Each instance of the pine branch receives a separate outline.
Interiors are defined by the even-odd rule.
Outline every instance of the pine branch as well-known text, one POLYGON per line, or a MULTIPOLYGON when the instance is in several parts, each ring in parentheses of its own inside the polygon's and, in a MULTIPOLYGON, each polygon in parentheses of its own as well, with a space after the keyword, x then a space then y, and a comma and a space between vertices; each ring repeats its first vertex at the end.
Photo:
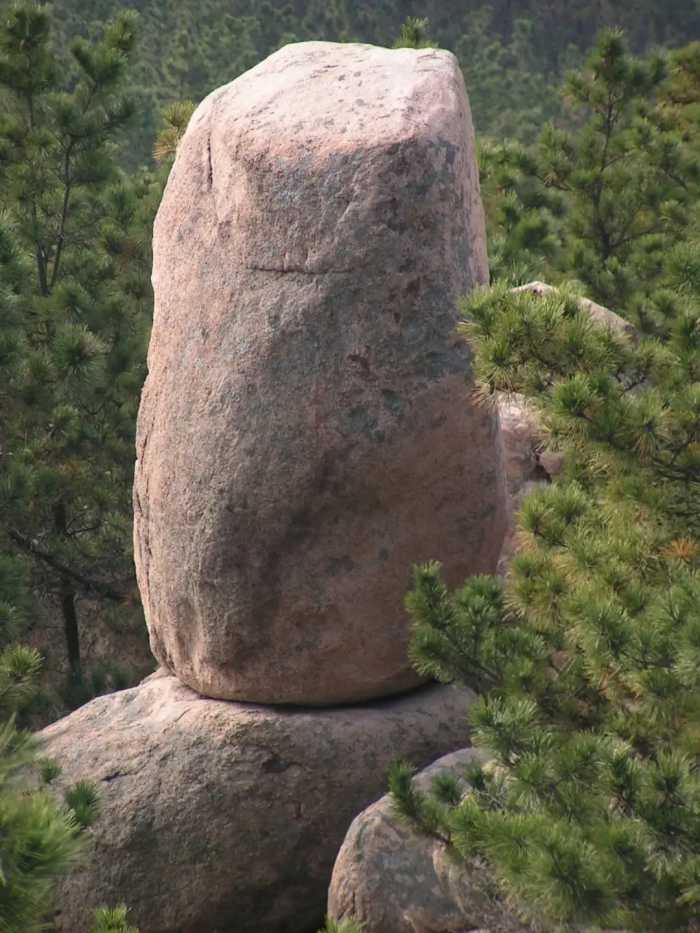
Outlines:
POLYGON ((93 592, 115 602, 121 603, 125 601, 126 594, 115 589, 108 584, 91 578, 73 569, 48 552, 39 547, 35 543, 15 529, 11 529, 8 534, 11 540, 25 552, 47 564, 62 575, 78 583, 89 592, 93 592))

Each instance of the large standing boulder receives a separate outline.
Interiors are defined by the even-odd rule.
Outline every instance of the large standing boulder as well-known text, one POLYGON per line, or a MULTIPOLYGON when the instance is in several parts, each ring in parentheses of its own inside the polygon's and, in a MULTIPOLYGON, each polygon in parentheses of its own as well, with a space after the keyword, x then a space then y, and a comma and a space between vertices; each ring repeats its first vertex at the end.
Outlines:
POLYGON ((87 933, 95 906, 125 902, 140 933, 306 933, 320 925, 334 859, 353 816, 384 792, 388 764, 398 755, 423 764, 465 742, 466 712, 472 693, 450 687, 428 686, 406 696, 365 705, 324 710, 287 710, 202 698, 168 674, 157 673, 135 688, 98 698, 41 732, 46 753, 62 766, 57 793, 83 779, 98 784, 101 812, 89 832, 92 844, 83 861, 59 887, 57 926, 64 933, 87 933))
POLYGON ((139 582, 155 657, 185 683, 207 696, 275 703, 330 704, 392 694, 417 683, 406 657, 407 625, 402 605, 413 562, 440 559, 449 584, 495 567, 503 533, 503 489, 494 413, 471 403, 468 348, 454 336, 457 298, 488 279, 484 227, 468 102, 458 64, 450 52, 311 42, 288 46, 201 103, 179 147, 154 230, 155 317, 138 425, 135 495, 135 550, 139 582))
MULTIPOLYGON (((352 919, 361 924, 363 933, 513 933, 530 933, 531 929, 506 906, 487 867, 479 864, 461 865, 450 856, 441 842, 414 832, 396 815, 390 798, 387 794, 356 817, 349 829, 334 866, 328 901, 328 915, 337 920, 352 919)), ((482 759, 474 749, 463 749, 443 757, 416 777, 417 787, 428 792, 435 775, 446 771, 461 778, 470 764, 482 759)))

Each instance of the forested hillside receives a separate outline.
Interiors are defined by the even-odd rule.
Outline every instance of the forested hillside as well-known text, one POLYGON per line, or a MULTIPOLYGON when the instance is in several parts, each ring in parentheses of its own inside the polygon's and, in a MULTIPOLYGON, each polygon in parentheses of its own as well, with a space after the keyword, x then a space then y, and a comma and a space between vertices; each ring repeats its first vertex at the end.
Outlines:
POLYGON ((233 79, 286 42, 318 39, 392 45, 406 16, 426 16, 434 43, 456 52, 466 75, 477 132, 532 139, 542 121, 559 112, 558 82, 564 70, 579 63, 601 27, 613 25, 623 27, 631 47, 637 52, 659 45, 676 46, 700 37, 700 10, 694 0, 670 0, 662 5, 651 0, 623 3, 595 0, 572 5, 561 0, 497 0, 489 5, 476 0, 384 0, 380 2, 341 0, 296 0, 292 3, 281 0, 201 0, 93 0, 58 0, 52 5, 61 48, 67 49, 70 37, 96 35, 101 25, 121 8, 134 8, 141 14, 139 52, 129 80, 138 100, 138 118, 130 133, 129 161, 143 161, 149 155, 162 105, 179 99, 199 100, 214 88, 233 79))

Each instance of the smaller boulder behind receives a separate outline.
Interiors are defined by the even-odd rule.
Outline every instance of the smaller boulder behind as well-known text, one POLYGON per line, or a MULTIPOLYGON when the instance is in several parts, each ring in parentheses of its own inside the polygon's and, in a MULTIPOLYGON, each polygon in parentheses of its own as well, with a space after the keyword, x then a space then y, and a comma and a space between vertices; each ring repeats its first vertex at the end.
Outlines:
MULTIPOLYGON (((335 920, 352 919, 362 925, 363 933, 523 933, 533 930, 511 913, 499 898, 495 883, 486 869, 461 866, 450 860, 441 842, 416 834, 394 812, 390 796, 386 795, 357 816, 350 827, 337 857, 329 890, 328 915, 335 920)), ((445 756, 417 776, 417 786, 427 791, 438 771, 449 770, 460 776, 480 756, 476 750, 467 748, 445 756)))
MULTIPOLYGON (((508 395, 499 393, 497 400, 506 488, 507 524, 499 559, 497 571, 501 576, 505 576, 517 549, 517 515, 524 498, 539 486, 550 482, 551 476, 541 461, 544 436, 536 411, 522 395, 515 393, 508 395)), ((554 454, 549 457, 554 461, 558 455, 554 454)))
MULTIPOLYGON (((547 448, 547 433, 542 424, 537 408, 524 395, 497 393, 496 400, 500 429, 499 433, 506 486, 507 525, 498 563, 498 573, 505 577, 517 549, 517 514, 525 497, 538 487, 554 480, 563 468, 563 454, 547 448)), ((579 300, 580 309, 588 314, 593 322, 631 340, 636 340, 638 335, 633 325, 608 309, 582 296, 579 300)), ((543 282, 534 281, 513 289, 514 292, 528 292, 541 298, 557 291, 555 287, 543 282)))

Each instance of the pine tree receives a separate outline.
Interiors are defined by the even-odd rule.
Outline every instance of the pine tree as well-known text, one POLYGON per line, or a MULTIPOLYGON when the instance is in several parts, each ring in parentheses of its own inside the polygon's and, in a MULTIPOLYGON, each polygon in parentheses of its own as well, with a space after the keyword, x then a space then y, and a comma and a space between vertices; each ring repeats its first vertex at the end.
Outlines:
MULTIPOLYGON (((3 566, 11 566, 26 578, 24 593, 0 591, 0 616, 16 621, 29 611, 33 593, 48 593, 60 606, 73 682, 79 685, 82 675, 78 600, 89 597, 122 619, 139 614, 131 565, 130 492, 133 461, 133 427, 144 370, 151 301, 149 280, 149 228, 154 206, 154 181, 143 175, 130 180, 117 169, 115 144, 134 108, 121 92, 135 41, 135 14, 120 14, 93 44, 81 38, 72 44, 70 68, 58 58, 51 45, 48 9, 25 0, 13 6, 0 25, 0 92, 4 106, 0 126, 0 174, 2 213, 0 264, 2 269, 0 347, 2 422, 0 429, 0 507, 2 511, 0 585, 4 581, 3 566)), ((0 632, 0 641, 14 638, 14 632, 0 632)))
POLYGON ((692 120, 692 92, 697 93, 700 56, 700 46, 692 46, 668 60, 656 54, 641 60, 631 55, 619 30, 603 31, 583 68, 569 73, 563 91, 569 126, 546 124, 534 146, 525 147, 517 143, 485 146, 482 155, 482 179, 492 222, 492 271, 495 276, 531 277, 532 271, 548 270, 545 277, 556 280, 574 276, 582 282, 591 298, 611 306, 626 308, 631 317, 657 288, 665 256, 675 243, 683 241, 694 222, 700 172, 697 120, 692 120))
POLYGON ((661 278, 667 299, 653 338, 605 327, 593 320, 574 294, 566 289, 539 297, 500 286, 474 294, 464 305, 465 332, 474 345, 476 369, 485 398, 496 392, 523 392, 539 409, 550 447, 564 453, 564 471, 554 484, 526 498, 519 516, 520 547, 505 584, 497 578, 475 577, 454 593, 445 589, 437 564, 418 567, 407 605, 414 624, 411 653, 421 673, 474 686, 483 694, 471 711, 474 742, 487 749, 492 761, 468 774, 471 790, 463 798, 454 786, 439 786, 432 796, 417 792, 404 765, 391 776, 394 800, 406 818, 442 839, 462 858, 486 857, 503 888, 531 916, 549 923, 643 930, 693 930, 700 921, 700 777, 698 773, 700 692, 700 251, 696 242, 678 244, 667 257, 661 278))
MULTIPOLYGON (((47 929, 46 919, 54 903, 54 886, 86 853, 86 839, 82 832, 99 816, 99 802, 96 786, 85 781, 68 788, 60 801, 50 786, 61 773, 60 765, 53 760, 41 757, 41 747, 30 733, 17 728, 16 721, 30 704, 35 692, 42 661, 36 650, 17 645, 0 650, 0 933, 32 933, 47 929)), ((113 909, 102 908, 96 911, 94 933, 139 933, 127 923, 127 909, 123 905, 113 909)))
POLYGON ((72 866, 85 846, 81 831, 88 823, 85 801, 91 800, 90 818, 94 818, 97 806, 95 788, 87 784, 71 789, 66 795, 65 803, 59 803, 46 787, 57 775, 60 770, 55 763, 42 760, 34 737, 16 728, 15 717, 31 701, 41 663, 38 653, 30 649, 15 646, 0 651, 0 933, 32 933, 46 928, 45 919, 51 904, 55 881, 72 866))
POLYGON ((429 22, 428 18, 412 17, 406 19, 401 28, 399 36, 394 46, 396 48, 407 48, 418 49, 434 47, 434 43, 429 35, 429 22))
POLYGON ((164 126, 158 136, 154 145, 154 158, 157 163, 170 167, 175 156, 178 145, 186 129, 195 107, 192 101, 179 101, 164 109, 162 116, 164 126))

